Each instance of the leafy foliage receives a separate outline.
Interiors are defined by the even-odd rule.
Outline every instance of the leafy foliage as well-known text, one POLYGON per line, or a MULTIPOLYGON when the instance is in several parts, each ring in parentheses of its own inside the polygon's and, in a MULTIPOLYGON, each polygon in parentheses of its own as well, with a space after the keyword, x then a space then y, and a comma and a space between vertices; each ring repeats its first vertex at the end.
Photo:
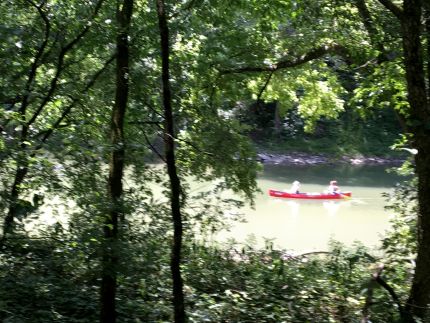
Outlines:
MULTIPOLYGON (((269 244, 265 250, 256 250, 250 245, 241 246, 234 244, 227 248, 205 247, 197 243, 186 246, 184 255, 185 293, 191 322, 220 321, 312 321, 327 322, 347 320, 360 323, 368 289, 371 285, 371 275, 376 259, 362 245, 348 250, 336 243, 327 255, 311 255, 293 256, 281 251, 272 250, 269 244)), ((2 256, 1 281, 6 293, 2 293, 0 310, 3 320, 26 321, 30 316, 33 322, 90 322, 95 320, 97 309, 97 279, 95 274, 98 264, 93 255, 94 243, 62 239, 41 241, 22 248, 20 243, 2 256), (24 307, 19 301, 24 294, 27 301, 24 307)), ((120 248, 125 251, 121 266, 120 285, 118 297, 119 316, 120 322, 147 321, 171 321, 169 278, 167 243, 163 226, 157 225, 140 232, 134 231, 120 248)), ((378 322, 396 321, 398 315, 392 304, 388 293, 381 288, 374 287, 374 304, 370 310, 372 320, 378 322)), ((396 286, 400 290, 403 284, 399 280, 396 286)))
MULTIPOLYGON (((400 215, 394 222, 394 232, 383 241, 387 257, 378 259, 360 245, 350 251, 335 243, 329 254, 321 257, 313 255, 295 256, 271 249, 257 250, 251 246, 207 247, 200 241, 237 218, 230 210, 252 200, 257 188, 255 179, 258 169, 254 147, 247 136, 256 124, 266 130, 274 125, 275 109, 273 105, 261 113, 250 116, 254 101, 276 102, 278 116, 284 120, 285 132, 277 135, 285 145, 287 137, 306 147, 313 135, 304 132, 312 130, 324 146, 330 141, 344 152, 372 152, 375 137, 382 147, 400 132, 387 111, 393 109, 403 116, 408 116, 403 69, 400 65, 396 24, 375 1, 368 1, 376 23, 376 33, 368 34, 356 6, 348 1, 322 1, 193 0, 169 3, 172 73, 171 78, 179 175, 185 184, 190 176, 211 188, 203 191, 183 184, 181 207, 184 211, 187 242, 184 254, 185 293, 190 322, 251 321, 255 322, 286 321, 307 322, 361 321, 369 289, 374 291, 375 304, 370 307, 370 317, 376 322, 393 321, 399 318, 386 291, 369 283, 377 260, 387 261, 387 277, 397 290, 407 291, 411 268, 403 261, 411 258, 414 250, 415 221, 414 185, 399 188, 392 208, 400 215), (317 47, 327 49, 323 54, 301 64, 294 64, 317 47), (374 58, 383 52, 373 44, 382 42, 390 59, 376 64, 374 58), (244 199, 232 200, 222 197, 226 189, 241 194, 244 199), (340 43, 349 54, 327 51, 340 43), (292 68, 275 69, 287 61, 292 68), (366 119, 357 126, 358 114, 366 119), (380 108, 370 115, 369 108, 380 108)), ((0 67, 0 211, 3 219, 14 203, 20 212, 27 206, 26 216, 15 216, 16 230, 7 243, 1 243, 0 266, 0 320, 7 322, 93 322, 97 320, 100 261, 103 220, 112 206, 107 196, 107 162, 110 153, 117 148, 109 143, 110 108, 114 99, 114 79, 111 64, 115 56, 115 1, 5 1, 0 2, 0 59, 4 62, 0 67), (29 201, 39 194, 60 221, 51 227, 40 224, 41 205, 29 201), (28 171, 17 186, 17 175, 24 167, 28 171), (34 223, 34 230, 27 232, 26 224, 34 223)), ((169 244, 172 234, 167 202, 170 193, 164 166, 151 167, 147 164, 160 161, 163 134, 159 79, 161 67, 159 46, 154 34, 158 32, 155 5, 148 1, 136 1, 136 12, 130 32, 131 55, 129 112, 125 119, 126 181, 121 206, 120 240, 113 247, 122 256, 118 265, 118 312, 120 322, 171 321, 169 258, 169 244)))

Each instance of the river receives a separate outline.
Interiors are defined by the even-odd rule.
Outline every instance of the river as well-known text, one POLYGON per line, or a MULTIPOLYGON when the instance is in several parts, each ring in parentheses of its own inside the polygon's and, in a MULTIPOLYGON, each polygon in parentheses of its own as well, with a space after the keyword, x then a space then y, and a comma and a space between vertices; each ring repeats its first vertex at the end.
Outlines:
MULTIPOLYGON (((248 206, 240 210, 244 215, 245 223, 237 223, 228 231, 223 232, 213 238, 218 242, 224 242, 232 238, 243 244, 253 237, 252 244, 262 247, 265 243, 265 239, 270 239, 275 247, 295 252, 320 251, 327 250, 327 244, 331 238, 351 246, 356 240, 370 247, 377 246, 381 237, 390 226, 389 222, 390 212, 384 209, 386 202, 382 193, 391 191, 396 183, 405 179, 392 173, 385 172, 388 166, 324 165, 295 166, 289 165, 265 165, 257 180, 261 193, 256 196, 254 209, 248 206), (305 192, 323 192, 333 178, 337 180, 342 191, 352 191, 352 199, 332 201, 326 200, 294 200, 270 197, 267 192, 270 188, 283 190, 289 188, 294 180, 299 180, 301 184, 300 191, 305 192)), ((64 220, 62 215, 58 219, 54 214, 65 214, 64 201, 55 198, 41 210, 39 221, 46 224, 52 224, 56 221, 64 220), (53 212, 55 208, 60 208, 57 212, 53 212)), ((34 222, 30 221, 26 226, 27 230, 33 230, 34 222)), ((160 191, 160 198, 162 188, 155 184, 154 191, 160 191)), ((198 187, 202 183, 192 182, 198 187)), ((70 209, 75 207, 71 204, 70 209)))
POLYGON ((248 207, 242 210, 245 216, 246 223, 236 223, 229 232, 222 232, 216 239, 223 241, 233 238, 241 242, 246 242, 251 235, 257 245, 263 246, 266 238, 273 242, 274 246, 296 252, 319 251, 327 250, 329 239, 334 239, 350 246, 357 240, 369 247, 374 247, 378 245, 383 234, 390 226, 389 222, 390 212, 385 209, 386 201, 382 193, 391 191, 396 183, 405 180, 395 174, 385 172, 388 166, 319 165, 311 166, 298 166, 264 165, 264 171, 259 175, 258 184, 262 192, 256 197, 255 210, 248 207), (268 193, 268 188, 281 189, 288 189, 294 180, 300 180, 302 192, 321 192, 326 189, 331 179, 336 179, 342 191, 352 191, 352 199, 335 201, 319 200, 294 200, 270 197, 268 193))

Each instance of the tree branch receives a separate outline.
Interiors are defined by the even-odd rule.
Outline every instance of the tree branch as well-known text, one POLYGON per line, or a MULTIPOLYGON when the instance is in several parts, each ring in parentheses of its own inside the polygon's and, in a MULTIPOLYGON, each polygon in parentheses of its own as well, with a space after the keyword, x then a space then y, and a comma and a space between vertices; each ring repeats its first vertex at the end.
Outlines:
POLYGON ((150 141, 148 137, 144 131, 143 130, 143 135, 145 140, 147 144, 150 148, 160 159, 161 160, 165 163, 166 163, 166 159, 164 157, 155 147, 150 141))
POLYGON ((427 91, 428 99, 430 103, 430 2, 426 2, 424 13, 425 13, 425 35, 427 42, 427 91))
MULTIPOLYGON (((32 116, 26 123, 26 127, 29 127, 35 121, 51 98, 55 91, 61 74, 63 70, 64 60, 66 55, 74 46, 77 43, 82 39, 89 30, 92 25, 88 23, 79 34, 71 41, 62 48, 58 58, 57 67, 56 73, 51 82, 48 92, 32 116)), ((95 18, 99 11, 104 0, 99 0, 96 5, 93 13, 91 17, 91 20, 95 18)))
POLYGON ((189 16, 191 14, 190 10, 194 7, 197 1, 198 0, 189 0, 188 2, 184 4, 183 8, 181 8, 175 13, 174 13, 167 18, 170 19, 175 18, 183 11, 188 11, 185 18, 189 16))
POLYGON ((378 56, 378 61, 379 63, 383 61, 387 60, 385 47, 383 43, 377 39, 378 32, 377 28, 375 28, 373 19, 369 10, 366 4, 365 0, 355 0, 355 4, 358 10, 364 25, 366 29, 370 39, 373 45, 380 53, 378 56))
POLYGON ((155 125, 159 126, 159 125, 163 124, 163 121, 131 121, 127 123, 129 124, 133 124, 142 125, 146 124, 151 125, 155 125))
POLYGON ((257 103, 260 102, 261 98, 261 97, 263 94, 268 85, 269 84, 272 77, 275 71, 271 71, 265 83, 261 89, 257 97, 257 103))
POLYGON ((301 254, 293 256, 292 258, 301 258, 306 257, 312 255, 331 255, 332 253, 333 252, 325 251, 311 251, 313 252, 308 252, 301 254))
POLYGON ((369 282, 367 288, 365 303, 362 312, 362 316, 361 323, 367 323, 372 322, 369 320, 370 314, 370 308, 373 303, 373 292, 376 285, 377 285, 375 281, 372 276, 372 278, 369 282))
POLYGON ((377 0, 384 6, 400 20, 404 19, 403 18, 403 10, 397 6, 390 0, 377 0))
POLYGON ((32 0, 25 0, 31 5, 36 8, 40 16, 44 22, 45 31, 44 34, 44 38, 39 48, 37 49, 35 57, 31 66, 27 81, 25 87, 24 94, 22 98, 21 105, 19 109, 20 114, 25 118, 27 107, 29 103, 29 98, 32 91, 32 85, 36 77, 38 67, 40 66, 39 64, 40 60, 44 53, 49 40, 51 27, 49 19, 45 13, 42 9, 44 2, 39 6, 35 4, 32 0))
POLYGON ((176 137, 174 139, 178 141, 184 142, 186 144, 195 149, 195 150, 208 156, 214 157, 215 156, 214 154, 207 151, 205 151, 201 149, 190 141, 176 137))
MULTIPOLYGON (((35 149, 37 150, 41 148, 42 143, 45 143, 50 136, 53 132, 54 130, 59 128, 62 122, 70 112, 79 100, 80 99, 74 98, 73 98, 71 103, 64 109, 61 115, 53 125, 44 134, 41 140, 41 144, 35 149)), ((84 93, 88 91, 95 83, 101 74, 103 73, 116 57, 116 54, 115 54, 107 60, 102 68, 95 74, 94 75, 86 85, 83 90, 82 92, 84 93)), ((35 136, 37 137, 41 135, 40 133, 35 136)))
POLYGON ((384 268, 382 264, 375 273, 374 273, 372 278, 373 278, 375 282, 376 282, 386 290, 389 294, 398 308, 399 313, 401 318, 405 318, 405 312, 401 302, 398 296, 392 287, 386 282, 382 279, 381 275, 384 268))
POLYGON ((272 65, 260 66, 248 66, 242 67, 221 71, 221 74, 225 75, 228 74, 242 73, 265 72, 272 72, 283 69, 299 66, 330 53, 334 53, 344 57, 348 57, 348 54, 346 48, 340 45, 336 44, 332 44, 330 45, 325 45, 315 48, 311 50, 307 53, 303 55, 293 59, 287 60, 281 60, 277 63, 272 65))

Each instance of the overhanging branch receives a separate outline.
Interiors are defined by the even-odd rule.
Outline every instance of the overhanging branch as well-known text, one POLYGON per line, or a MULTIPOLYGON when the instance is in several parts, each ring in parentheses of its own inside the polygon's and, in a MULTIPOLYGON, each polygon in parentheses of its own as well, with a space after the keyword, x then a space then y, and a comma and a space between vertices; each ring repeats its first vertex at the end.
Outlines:
POLYGON ((365 0, 355 0, 355 4, 358 10, 359 14, 366 29, 369 37, 371 41, 375 48, 377 48, 380 53, 378 56, 378 61, 381 62, 387 60, 387 56, 385 47, 383 42, 379 41, 377 35, 378 37, 378 31, 375 25, 372 17, 365 0))
POLYGON ((390 0, 379 0, 379 2, 395 15, 397 18, 401 20, 403 17, 403 10, 397 6, 390 0))
POLYGON ((345 47, 337 44, 331 44, 329 45, 325 45, 315 48, 311 50, 305 54, 295 58, 291 59, 282 59, 277 63, 272 65, 260 66, 248 66, 230 69, 221 71, 221 74, 226 75, 226 74, 249 73, 268 72, 272 72, 283 69, 299 66, 330 53, 337 54, 344 57, 348 57, 348 53, 345 47))

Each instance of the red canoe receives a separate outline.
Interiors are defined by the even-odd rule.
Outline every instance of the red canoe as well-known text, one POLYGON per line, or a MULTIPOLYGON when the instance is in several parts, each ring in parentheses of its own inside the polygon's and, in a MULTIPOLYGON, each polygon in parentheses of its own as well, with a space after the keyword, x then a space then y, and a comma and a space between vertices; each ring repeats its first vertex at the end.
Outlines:
POLYGON ((350 192, 343 192, 339 194, 335 194, 315 193, 290 193, 282 191, 274 190, 270 189, 269 191, 269 195, 275 197, 285 198, 304 199, 342 199, 351 197, 352 193, 350 192))

